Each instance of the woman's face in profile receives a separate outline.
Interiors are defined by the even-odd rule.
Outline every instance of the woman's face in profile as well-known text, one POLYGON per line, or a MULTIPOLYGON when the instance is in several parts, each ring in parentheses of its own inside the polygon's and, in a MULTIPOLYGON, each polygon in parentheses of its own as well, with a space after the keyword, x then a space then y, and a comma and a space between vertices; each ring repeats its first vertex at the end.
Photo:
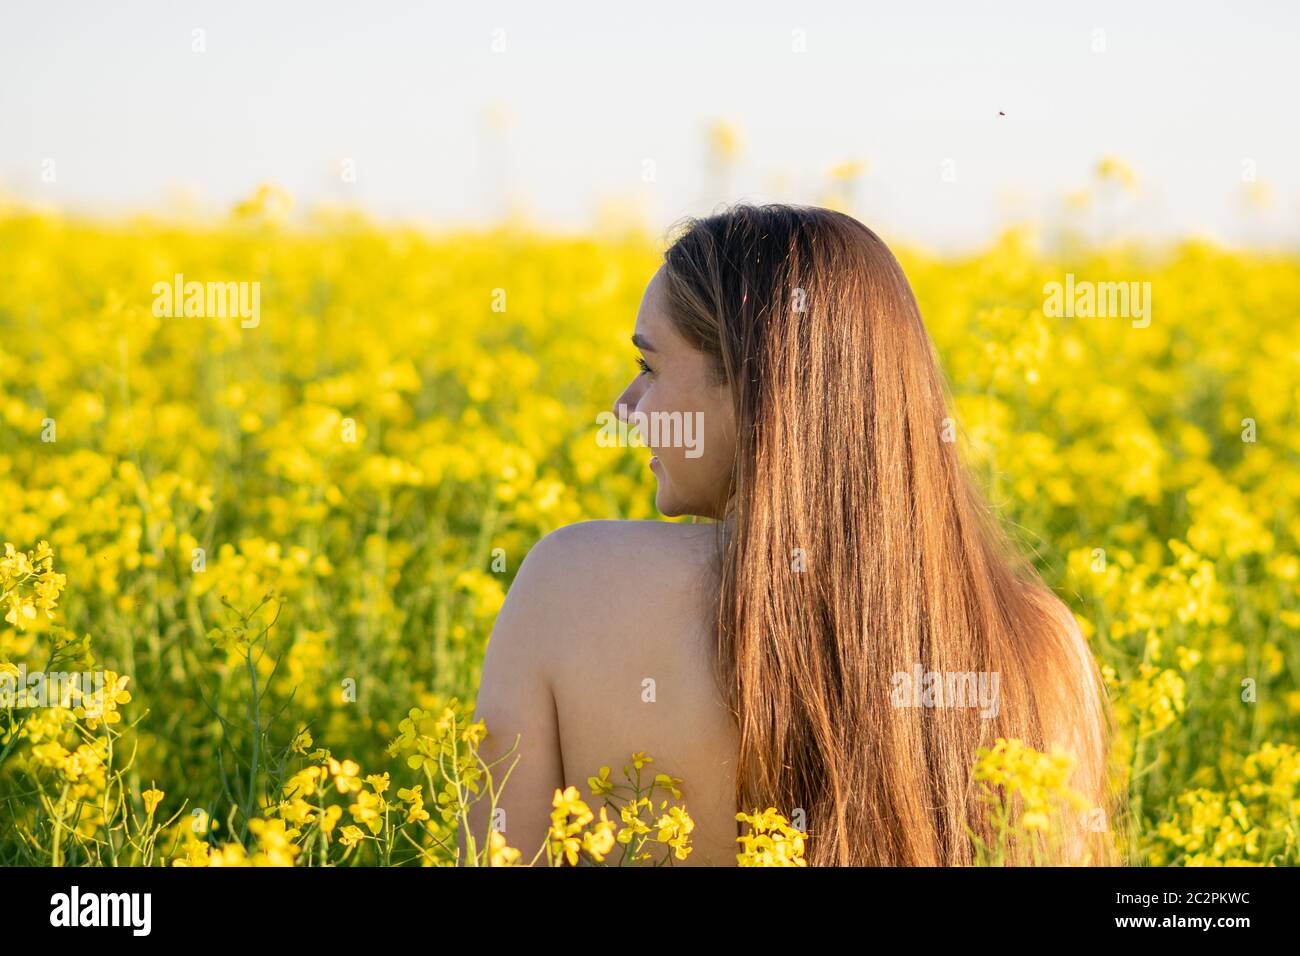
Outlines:
POLYGON ((730 478, 735 451, 734 415, 729 386, 713 383, 709 358, 680 336, 664 309, 662 267, 647 285, 634 326, 633 341, 640 353, 641 370, 615 402, 615 415, 637 427, 653 455, 649 464, 658 482, 655 507, 666 516, 693 515, 720 519, 722 499, 730 478))

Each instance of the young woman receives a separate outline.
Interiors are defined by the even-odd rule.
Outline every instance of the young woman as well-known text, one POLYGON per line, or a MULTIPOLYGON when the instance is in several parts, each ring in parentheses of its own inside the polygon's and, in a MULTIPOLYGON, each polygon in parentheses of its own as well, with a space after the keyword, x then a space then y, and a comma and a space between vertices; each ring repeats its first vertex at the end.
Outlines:
MULTIPOLYGON (((1066 818, 1063 863, 1113 863, 1105 769, 1111 722, 1099 671, 1071 615, 1009 547, 960 466, 946 407, 946 389, 909 284, 891 252, 872 231, 848 215, 816 207, 742 205, 687 225, 646 289, 631 338, 642 354, 639 372, 614 405, 623 418, 699 421, 703 440, 689 447, 662 428, 650 459, 661 514, 715 519, 709 523, 587 521, 549 534, 528 554, 495 625, 484 663, 477 715, 488 723, 484 757, 500 756, 519 738, 517 763, 503 794, 507 841, 531 857, 546 836, 553 793, 570 784, 580 787, 604 765, 618 778, 633 751, 653 755, 645 771, 681 778, 682 798, 696 823, 688 865, 735 865, 737 813, 773 807, 804 822, 811 865, 963 865, 972 861, 971 831, 991 836, 971 775, 977 748, 1013 736, 1042 751, 1059 742, 1077 761, 1071 782, 1093 808, 1066 818), (996 692, 996 705, 920 706, 901 689, 922 672, 976 675, 996 692)), ((488 826, 483 800, 474 829, 481 839, 488 826)))

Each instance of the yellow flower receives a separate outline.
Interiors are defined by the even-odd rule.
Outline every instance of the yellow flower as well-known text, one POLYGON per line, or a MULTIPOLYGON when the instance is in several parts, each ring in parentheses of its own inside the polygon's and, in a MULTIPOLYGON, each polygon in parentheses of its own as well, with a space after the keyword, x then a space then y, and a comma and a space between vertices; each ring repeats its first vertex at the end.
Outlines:
POLYGON ((793 826, 774 808, 768 808, 761 812, 737 813, 736 820, 750 824, 751 832, 736 838, 743 846, 737 855, 737 864, 742 867, 797 866, 807 866, 804 851, 806 835, 793 826))
POLYGON ((48 542, 41 540, 33 552, 20 552, 9 542, 5 542, 5 554, 0 559, 0 599, 9 601, 9 609, 5 616, 6 621, 21 631, 43 614, 48 620, 53 618, 53 610, 66 581, 66 577, 53 571, 53 555, 48 542))
POLYGON ((616 842, 615 832, 617 828, 616 824, 608 818, 608 807, 601 807, 598 819, 594 830, 582 833, 582 849, 588 853, 596 862, 601 862, 614 846, 616 842))
POLYGON ((588 784, 593 796, 599 796, 603 794, 613 793, 615 789, 614 784, 609 780, 610 768, 607 766, 602 766, 599 771, 599 776, 592 776, 588 778, 588 784))
POLYGON ((468 743, 472 746, 476 746, 480 744, 486 736, 487 733, 485 721, 480 721, 470 724, 462 733, 462 740, 468 743))
POLYGON ((104 685, 102 690, 90 695, 88 699, 89 706, 84 705, 73 709, 73 713, 79 718, 85 719, 87 726, 92 730, 96 729, 101 721, 110 725, 119 723, 122 718, 116 707, 132 701, 132 695, 125 689, 131 678, 107 670, 104 674, 104 685))
POLYGON ((553 798, 552 824, 550 831, 550 843, 552 852, 564 857, 572 867, 576 865, 581 844, 581 840, 577 836, 594 817, 588 806, 582 801, 576 788, 570 785, 562 791, 557 788, 553 798), (569 816, 576 818, 569 822, 569 816))
POLYGON ((293 842, 299 831, 286 829, 284 820, 253 819, 249 823, 249 830, 258 837, 259 851, 252 859, 253 866, 291 867, 302 848, 293 842))
POLYGON ((333 782, 338 793, 343 794, 360 790, 363 784, 358 775, 360 771, 359 765, 350 760, 339 761, 331 757, 328 762, 329 772, 333 778, 333 782))
POLYGON ((423 798, 422 791, 423 785, 417 785, 410 788, 399 788, 397 792, 398 798, 404 802, 413 803, 423 803, 423 798))
POLYGON ((343 812, 342 808, 336 805, 332 805, 324 809, 324 810, 319 816, 319 823, 322 830, 327 834, 332 833, 341 817, 343 812))
POLYGON ((242 867, 251 865, 248 855, 242 845, 237 843, 227 843, 210 853, 206 865, 210 867, 242 867))
POLYGON ((659 788, 669 791, 675 799, 681 799, 682 794, 679 785, 683 782, 681 778, 672 777, 667 774, 661 773, 656 775, 654 785, 659 788))
POLYGON ((1131 168, 1121 160, 1113 156, 1106 156, 1099 161, 1096 168, 1096 173, 1099 178, 1105 180, 1114 180, 1120 183, 1127 189, 1134 189, 1136 185, 1136 177, 1131 168))
POLYGON ((383 798, 377 794, 362 790, 357 793, 355 802, 349 806, 349 812, 356 821, 367 826, 376 835, 383 827, 383 812, 386 808, 383 798))
POLYGON ((715 155, 723 162, 734 162, 739 156, 742 148, 739 128, 732 122, 724 120, 718 120, 711 124, 708 131, 710 143, 715 155))
POLYGON ((152 816, 164 796, 164 792, 155 788, 151 788, 143 792, 141 796, 148 816, 152 816))
POLYGON ((171 865, 175 867, 207 867, 209 863, 209 848, 207 844, 199 840, 190 834, 184 854, 180 857, 174 858, 171 865))
POLYGON ((657 840, 672 847, 678 860, 685 860, 691 851, 689 843, 689 834, 694 828, 694 823, 683 808, 674 806, 665 815, 661 816, 656 825, 658 829, 657 840))
POLYGON ((284 788, 285 794, 290 799, 315 797, 325 774, 324 768, 313 765, 305 768, 289 779, 284 788))
POLYGON ((568 786, 562 791, 557 789, 553 797, 553 806, 555 810, 552 816, 562 820, 570 816, 576 817, 575 826, 583 826, 593 818, 592 813, 586 803, 581 800, 578 790, 572 786, 568 786))
POLYGON ((277 812, 282 819, 297 826, 304 825, 311 822, 316 814, 315 808, 304 800, 296 797, 282 802, 277 806, 277 812))
POLYGON ((521 858, 521 854, 519 850, 508 846, 506 839, 503 834, 494 829, 489 835, 489 865, 495 867, 516 865, 521 858))
POLYGON ((619 808, 620 817, 623 824, 617 835, 618 841, 625 844, 630 843, 633 838, 650 833, 650 826, 640 817, 640 809, 643 805, 653 812, 653 806, 649 798, 642 798, 634 801, 630 801, 619 808))

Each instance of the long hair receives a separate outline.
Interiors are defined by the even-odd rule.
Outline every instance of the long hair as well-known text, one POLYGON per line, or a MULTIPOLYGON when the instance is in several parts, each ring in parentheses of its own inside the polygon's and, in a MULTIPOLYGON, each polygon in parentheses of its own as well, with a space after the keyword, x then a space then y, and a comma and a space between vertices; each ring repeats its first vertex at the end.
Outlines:
POLYGON ((869 228, 846 214, 819 207, 741 204, 706 218, 691 218, 665 254, 666 306, 679 333, 712 359, 713 372, 730 386, 737 424, 736 460, 720 513, 716 677, 741 731, 735 795, 740 809, 803 810, 811 865, 967 865, 974 861, 971 833, 987 843, 994 835, 971 776, 977 750, 1004 736, 1042 750, 1059 741, 1077 758, 1071 782, 1101 813, 1065 815, 1067 853, 1049 863, 1112 863, 1115 848, 1104 832, 1113 817, 1105 770, 1112 722, 1101 674, 1067 610, 1012 548, 960 464, 946 409, 948 391, 907 279, 890 250, 869 228), (973 707, 902 707, 893 695, 900 673, 909 679, 920 672, 996 674, 1000 699, 995 718, 973 707))

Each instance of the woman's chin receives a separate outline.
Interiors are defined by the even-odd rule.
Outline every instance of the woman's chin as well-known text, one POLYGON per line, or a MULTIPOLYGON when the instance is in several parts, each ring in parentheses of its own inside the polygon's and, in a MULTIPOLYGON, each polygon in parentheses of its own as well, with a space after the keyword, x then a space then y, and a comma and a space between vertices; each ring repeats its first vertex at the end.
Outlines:
POLYGON ((656 508, 664 517, 677 517, 685 513, 672 494, 665 490, 661 484, 656 494, 655 501, 656 508))

